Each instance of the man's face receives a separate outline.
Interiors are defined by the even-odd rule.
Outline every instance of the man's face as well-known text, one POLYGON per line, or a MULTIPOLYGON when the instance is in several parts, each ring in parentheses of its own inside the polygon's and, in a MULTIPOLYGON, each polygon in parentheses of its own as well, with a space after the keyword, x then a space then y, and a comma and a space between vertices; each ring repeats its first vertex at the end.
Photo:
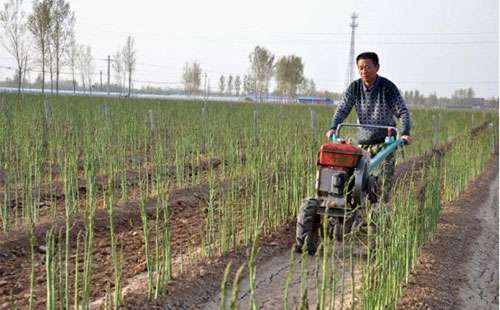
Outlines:
POLYGON ((378 70, 379 70, 379 65, 375 65, 371 59, 360 59, 357 63, 359 73, 362 80, 365 84, 370 84, 374 82, 376 78, 378 70))

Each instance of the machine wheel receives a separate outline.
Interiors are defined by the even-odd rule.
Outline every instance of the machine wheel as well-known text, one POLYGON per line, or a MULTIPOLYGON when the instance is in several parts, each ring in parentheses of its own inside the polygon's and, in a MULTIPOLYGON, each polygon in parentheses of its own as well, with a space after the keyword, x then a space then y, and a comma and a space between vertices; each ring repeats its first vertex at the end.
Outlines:
POLYGON ((319 244, 319 233, 320 223, 321 219, 319 214, 317 214, 318 202, 316 199, 312 198, 304 200, 304 201, 299 211, 297 219, 296 232, 296 243, 295 248, 297 252, 301 253, 305 243, 309 255, 314 255, 316 251, 319 244))
POLYGON ((349 233, 351 232, 355 217, 351 215, 352 216, 350 216, 346 218, 338 218, 333 228, 334 235, 336 240, 340 242, 344 241, 344 235, 349 233))

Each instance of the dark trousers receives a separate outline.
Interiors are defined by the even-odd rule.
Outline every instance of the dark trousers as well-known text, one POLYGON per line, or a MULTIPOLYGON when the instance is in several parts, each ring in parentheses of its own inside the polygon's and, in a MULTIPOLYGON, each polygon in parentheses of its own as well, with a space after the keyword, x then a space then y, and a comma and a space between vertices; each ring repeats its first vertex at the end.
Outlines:
MULTIPOLYGON (((383 202, 386 203, 390 200, 390 193, 392 188, 395 168, 395 153, 393 152, 386 157, 379 168, 378 167, 375 173, 382 179, 381 185, 382 183, 381 193, 383 202)), ((369 152, 372 159, 377 153, 383 149, 384 143, 379 144, 360 145, 361 148, 369 152)))

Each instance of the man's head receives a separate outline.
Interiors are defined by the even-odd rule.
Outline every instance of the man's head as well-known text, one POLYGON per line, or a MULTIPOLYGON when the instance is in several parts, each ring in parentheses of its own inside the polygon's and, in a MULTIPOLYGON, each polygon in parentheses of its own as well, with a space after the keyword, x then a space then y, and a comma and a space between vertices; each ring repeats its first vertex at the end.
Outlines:
POLYGON ((373 52, 365 52, 358 55, 356 59, 356 63, 358 68, 358 71, 362 80, 365 84, 370 85, 374 83, 376 79, 379 68, 379 60, 377 54, 373 52))

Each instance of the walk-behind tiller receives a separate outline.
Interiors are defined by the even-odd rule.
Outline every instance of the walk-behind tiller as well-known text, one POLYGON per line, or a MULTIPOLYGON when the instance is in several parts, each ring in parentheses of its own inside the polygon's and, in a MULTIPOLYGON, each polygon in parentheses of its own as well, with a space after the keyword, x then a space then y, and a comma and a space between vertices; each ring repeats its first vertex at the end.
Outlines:
POLYGON ((309 254, 314 255, 320 240, 320 232, 321 222, 323 218, 327 219, 329 236, 334 237, 339 241, 343 240, 344 234, 351 232, 353 226, 369 225, 363 218, 367 200, 371 205, 377 203, 380 195, 381 181, 373 172, 382 164, 385 158, 406 142, 399 138, 398 130, 394 127, 354 124, 340 124, 337 128, 336 133, 331 138, 331 142, 322 145, 318 155, 316 185, 316 197, 305 199, 298 213, 296 232, 296 249, 300 252, 305 245, 309 254), (355 127, 379 129, 387 129, 384 148, 371 159, 369 152, 340 138, 339 134, 342 127, 355 127))

